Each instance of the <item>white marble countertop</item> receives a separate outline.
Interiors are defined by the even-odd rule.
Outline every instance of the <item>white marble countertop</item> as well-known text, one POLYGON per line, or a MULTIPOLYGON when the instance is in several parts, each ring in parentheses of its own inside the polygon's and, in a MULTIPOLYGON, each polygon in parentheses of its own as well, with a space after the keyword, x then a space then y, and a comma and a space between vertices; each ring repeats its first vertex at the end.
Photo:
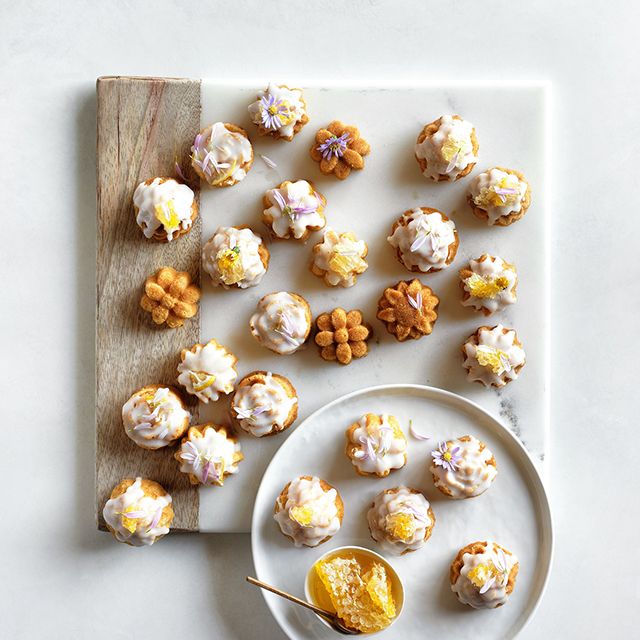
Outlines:
POLYGON ((453 1, 319 0, 313 3, 275 2, 217 2, 89 3, 69 1, 2 3, 0 26, 0 164, 7 189, 0 246, 3 274, 1 311, 4 454, 0 467, 3 523, 0 533, 0 635, 9 638, 174 638, 184 634, 228 640, 284 640, 259 594, 242 582, 252 570, 249 535, 174 535, 147 552, 119 545, 95 530, 93 520, 95 163, 95 77, 106 74, 232 78, 242 74, 279 78, 304 75, 322 82, 333 76, 367 78, 376 84, 392 79, 549 81, 553 82, 552 227, 552 424, 550 477, 557 536, 555 567, 547 594, 524 638, 636 636, 640 590, 628 553, 637 544, 636 399, 628 381, 636 363, 635 333, 640 312, 634 259, 640 220, 635 210, 635 154, 640 151, 636 104, 640 96, 634 77, 640 9, 634 0, 600 3, 541 0, 534 3, 453 1))

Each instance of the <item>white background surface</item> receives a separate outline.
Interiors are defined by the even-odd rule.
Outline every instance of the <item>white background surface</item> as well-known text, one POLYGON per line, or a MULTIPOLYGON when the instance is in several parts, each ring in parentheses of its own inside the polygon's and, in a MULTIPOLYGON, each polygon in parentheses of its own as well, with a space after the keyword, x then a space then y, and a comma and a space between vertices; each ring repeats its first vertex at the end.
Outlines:
POLYGON ((634 637, 638 631, 640 589, 633 557, 640 521, 637 505, 637 394, 630 384, 637 374, 638 279, 637 254, 638 213, 635 156, 639 151, 637 60, 640 7, 635 1, 542 1, 288 2, 16 2, 0 1, 0 166, 4 189, 0 249, 3 272, 0 305, 2 420, 4 437, 1 473, 0 636, 8 638, 174 638, 184 634, 202 638, 283 640, 260 595, 242 581, 252 571, 248 536, 170 536, 148 552, 117 545, 93 527, 93 346, 95 210, 95 78, 103 73, 231 78, 241 73, 268 78, 307 74, 322 81, 337 73, 343 77, 445 80, 502 78, 553 81, 552 440, 551 474, 557 534, 556 561, 548 593, 524 638, 634 637))
MULTIPOLYGON (((547 266, 544 167, 545 92, 543 87, 400 87, 388 90, 333 87, 329 89, 307 88, 304 95, 316 125, 305 127, 291 144, 253 137, 254 155, 265 154, 278 164, 274 171, 259 160, 238 189, 206 189, 201 192, 202 241, 208 240, 220 225, 248 225, 266 237, 260 218, 263 193, 285 180, 308 177, 327 200, 326 223, 339 231, 350 230, 369 244, 368 269, 353 288, 329 288, 307 268, 313 246, 322 236, 322 231, 312 235, 307 243, 270 241, 271 258, 268 271, 257 286, 243 291, 214 288, 205 273, 201 308, 201 343, 214 337, 237 356, 240 376, 257 369, 286 375, 299 393, 299 420, 293 429, 275 437, 257 439, 240 431, 239 437, 245 458, 237 475, 220 491, 200 487, 200 530, 226 532, 248 532, 256 489, 273 454, 302 419, 335 398, 363 387, 388 383, 427 384, 467 396, 503 420, 517 433, 541 467, 545 451, 547 402, 546 371, 547 266), (413 154, 414 141, 425 122, 451 110, 465 114, 485 140, 477 173, 494 165, 520 168, 533 186, 535 201, 525 219, 507 229, 490 227, 472 215, 466 202, 467 180, 436 184, 422 177, 413 154), (385 287, 413 277, 399 262, 387 240, 392 225, 403 212, 417 205, 438 207, 455 221, 461 244, 451 267, 419 278, 439 296, 438 318, 433 333, 417 342, 398 343, 375 317, 379 299, 385 287), (515 327, 527 353, 526 368, 516 383, 498 391, 467 382, 459 347, 487 319, 460 304, 459 268, 486 251, 516 264, 519 278, 517 303, 492 317, 488 323, 515 327), (279 290, 298 292, 307 298, 314 316, 339 306, 360 309, 373 328, 369 356, 344 367, 322 361, 314 344, 287 358, 274 354, 251 338, 249 321, 261 296, 279 290), (357 125, 373 149, 363 170, 344 182, 322 175, 308 153, 317 129, 337 117, 357 125), (219 313, 225 305, 233 305, 233 314, 219 313), (392 111, 395 120, 385 122, 392 111)), ((246 107, 255 97, 255 88, 221 86, 208 81, 202 84, 202 123, 233 121, 253 132, 246 107)), ((200 420, 226 421, 230 403, 223 401, 200 406, 200 420)), ((420 430, 431 434, 433 425, 416 423, 420 430)))

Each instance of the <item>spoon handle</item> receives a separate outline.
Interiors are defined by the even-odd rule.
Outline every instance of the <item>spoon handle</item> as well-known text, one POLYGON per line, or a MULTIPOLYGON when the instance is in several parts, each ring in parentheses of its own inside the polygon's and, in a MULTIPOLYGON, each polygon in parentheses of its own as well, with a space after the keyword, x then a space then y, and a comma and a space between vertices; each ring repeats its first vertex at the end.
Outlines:
POLYGON ((279 589, 250 576, 246 576, 246 581, 254 585, 271 592, 286 599, 290 600, 290 601, 307 608, 324 617, 332 621, 336 621, 337 616, 330 612, 314 605, 308 602, 279 589))

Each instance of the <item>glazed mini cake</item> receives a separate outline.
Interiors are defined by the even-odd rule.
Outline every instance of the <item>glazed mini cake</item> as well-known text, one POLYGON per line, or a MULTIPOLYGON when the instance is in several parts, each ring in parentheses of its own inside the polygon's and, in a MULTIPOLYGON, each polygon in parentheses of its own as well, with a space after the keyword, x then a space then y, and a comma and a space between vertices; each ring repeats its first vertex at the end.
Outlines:
POLYGON ((220 188, 233 186, 245 178, 253 163, 253 149, 245 130, 234 124, 218 122, 205 128, 196 136, 191 151, 191 163, 194 169, 201 179, 211 186, 220 188))
POLYGON ((183 401, 174 389, 156 384, 143 387, 134 393, 124 405, 122 409, 122 419, 127 436, 140 447, 153 450, 167 446, 183 435, 187 428, 190 420, 190 414, 185 408, 183 401))
POLYGON ((351 461, 357 473, 363 476, 369 476, 386 477, 393 470, 402 468, 406 464, 407 458, 407 441, 395 416, 385 414, 379 415, 367 413, 360 420, 349 427, 346 432, 346 455, 351 461))
POLYGON ((133 196, 134 211, 136 215, 136 221, 146 238, 164 242, 169 242, 189 232, 198 214, 198 205, 193 191, 185 184, 180 183, 173 178, 161 177, 156 177, 138 184, 133 196))
POLYGON ((431 453, 432 459, 430 470, 435 485, 438 490, 449 498, 458 499, 472 498, 481 495, 489 488, 497 475, 497 466, 495 458, 492 453, 483 442, 472 436, 466 435, 456 439, 440 442, 437 449, 431 453))
POLYGON ((373 539, 387 552, 397 555, 405 554, 421 548, 430 537, 435 523, 435 517, 429 502, 420 491, 402 486, 382 491, 376 496, 367 514, 367 519, 370 533, 373 539))
POLYGON ((276 238, 283 239, 293 238, 302 241, 306 240, 312 231, 316 231, 324 227, 326 223, 324 212, 326 198, 314 188, 313 184, 305 180, 298 180, 294 182, 288 181, 283 182, 275 188, 267 191, 263 198, 263 209, 262 220, 276 238))
POLYGON ((244 227, 224 227, 220 226, 204 247, 202 252, 203 268, 209 275, 214 286, 221 286, 226 289, 233 287, 244 289, 259 284, 268 267, 270 255, 261 237, 248 228, 244 227))
POLYGON ((516 379, 525 363, 525 353, 515 331, 499 324, 493 327, 482 326, 466 340, 462 348, 464 357, 463 366, 468 372, 468 380, 480 382, 487 387, 502 387, 511 381, 516 379))
POLYGON ((358 277, 369 267, 365 259, 368 252, 368 245, 363 241, 359 241, 353 233, 349 232, 338 233, 329 227, 324 234, 323 240, 315 245, 312 250, 312 261, 310 267, 311 272, 315 275, 322 278, 327 286, 338 286, 346 288, 354 286, 358 277))
POLYGON ((239 383, 231 402, 231 412, 235 423, 246 432, 256 437, 261 437, 276 434, 290 427, 297 418, 298 410, 298 399, 296 389, 286 377, 281 375, 263 371, 254 371, 243 378, 239 383))
POLYGON ((280 139, 291 141, 295 136, 309 120, 306 109, 306 104, 303 98, 302 89, 292 89, 284 85, 278 85, 270 83, 266 90, 258 91, 257 100, 249 105, 248 109, 251 119, 258 127, 259 135, 267 135, 280 139))
POLYGON ((531 188, 523 174, 515 170, 495 167, 478 175, 470 184, 468 196, 468 201, 475 215, 490 225, 507 226, 523 217, 530 206, 531 200, 531 188))
POLYGON ((470 260, 468 266, 459 271, 460 284, 463 294, 462 302, 463 306, 471 307, 487 316, 493 313, 504 310, 508 305, 515 303, 517 298, 516 291, 518 279, 515 265, 505 262, 501 257, 484 254, 480 258, 470 260))
POLYGON ((205 403, 218 400, 221 394, 228 394, 232 392, 238 375, 235 366, 237 362, 236 356, 228 351, 213 338, 205 345, 198 343, 194 345, 189 349, 183 349, 180 355, 181 361, 178 366, 178 383, 182 385, 188 393, 195 396, 201 401, 205 403))
POLYGON ((339 531, 342 522, 344 511, 343 503, 340 495, 337 490, 324 480, 310 476, 302 476, 293 480, 286 485, 276 500, 274 511, 274 518, 278 524, 282 533, 292 541, 296 547, 306 546, 315 547, 327 541, 339 531))
POLYGON ((452 590, 457 596, 459 601, 476 609, 492 609, 504 605, 513 591, 519 567, 518 560, 511 552, 494 542, 488 541, 470 543, 459 551, 450 568, 450 581, 452 590))
POLYGON ((425 126, 418 137, 415 148, 415 155, 423 175, 436 181, 452 181, 457 180, 469 174, 475 165, 479 148, 475 130, 472 124, 457 115, 444 115, 437 120, 425 126))
POLYGON ((459 238, 454 222, 441 212, 436 209, 425 207, 417 207, 405 212, 394 224, 387 240, 396 250, 397 258, 409 271, 427 273, 441 270, 447 267, 454 259, 459 245, 459 238))
POLYGON ((296 293, 284 292, 276 292, 265 295, 258 303, 256 311, 250 319, 250 327, 252 335, 263 346, 280 355, 289 355, 299 350, 305 343, 309 335, 311 327, 311 311, 306 299, 296 293))
POLYGON ((155 481, 139 477, 135 479, 124 479, 113 490, 103 509, 103 515, 107 528, 117 541, 138 547, 151 545, 168 533, 174 516, 171 497, 160 484, 155 481))
POLYGON ((362 138, 357 127, 345 124, 334 119, 325 129, 321 129, 316 133, 315 141, 310 150, 311 158, 318 163, 321 173, 334 176, 341 180, 347 179, 352 170, 360 170, 364 168, 364 157, 370 153, 370 147, 367 141, 362 138))
POLYGON ((180 464, 180 472, 188 474, 191 485, 223 486, 226 476, 238 473, 240 463, 244 457, 241 451, 241 447, 237 440, 226 427, 209 423, 190 427, 187 434, 174 456, 180 464))
POLYGON ((384 322, 388 332, 401 342, 410 338, 417 339, 430 334, 437 319, 437 312, 439 300, 430 288, 422 284, 417 278, 411 281, 401 281, 393 287, 386 288, 378 302, 377 318, 384 322))

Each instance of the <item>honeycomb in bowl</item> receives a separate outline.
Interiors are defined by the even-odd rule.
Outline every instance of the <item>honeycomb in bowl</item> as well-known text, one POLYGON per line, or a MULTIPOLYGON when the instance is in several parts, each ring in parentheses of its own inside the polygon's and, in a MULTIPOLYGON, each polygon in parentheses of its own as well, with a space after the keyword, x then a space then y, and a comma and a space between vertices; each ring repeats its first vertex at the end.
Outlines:
POLYGON ((336 612, 346 626, 365 633, 380 631, 388 626, 396 615, 396 611, 391 582, 383 565, 375 561, 367 571, 357 559, 338 556, 319 562, 315 566, 316 572, 328 594, 331 602, 336 612))

